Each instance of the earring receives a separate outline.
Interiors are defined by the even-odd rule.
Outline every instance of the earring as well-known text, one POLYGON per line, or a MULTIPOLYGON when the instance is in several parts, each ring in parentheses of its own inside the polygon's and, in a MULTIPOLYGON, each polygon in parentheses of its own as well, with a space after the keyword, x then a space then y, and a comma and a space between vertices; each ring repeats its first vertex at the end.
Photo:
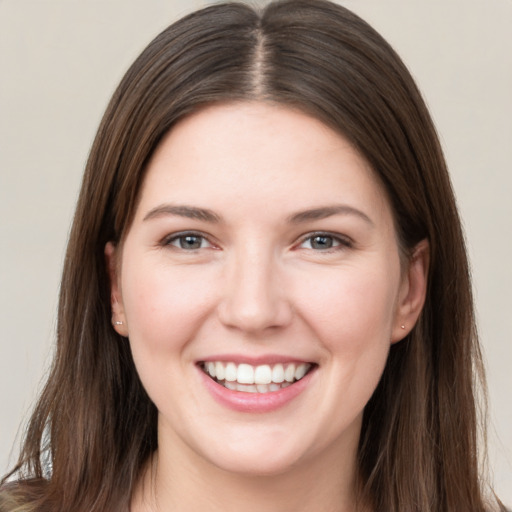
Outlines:
POLYGON ((117 326, 124 325, 123 321, 115 321, 113 317, 112 316, 112 320, 111 320, 113 325, 117 326))
POLYGON ((401 325, 401 329, 404 329, 405 331, 405 325, 401 325))

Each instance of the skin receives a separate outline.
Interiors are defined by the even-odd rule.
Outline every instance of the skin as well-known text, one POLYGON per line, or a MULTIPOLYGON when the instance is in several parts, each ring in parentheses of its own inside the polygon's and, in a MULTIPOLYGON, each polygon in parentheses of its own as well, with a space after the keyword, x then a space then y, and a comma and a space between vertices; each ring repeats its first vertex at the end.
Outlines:
POLYGON ((187 511, 212 510, 333 511, 354 510, 357 447, 363 410, 380 379, 391 343, 400 341, 415 323, 423 305, 428 258, 428 245, 423 241, 405 263, 401 260, 390 206, 382 186, 366 162, 342 136, 306 114, 284 107, 259 102, 211 106, 181 121, 160 144, 149 163, 133 223, 118 248, 110 243, 105 247, 112 285, 114 321, 124 322, 114 328, 129 340, 140 378, 159 411, 159 450, 134 495, 131 511, 154 510, 187 511), (266 413, 238 412, 216 402, 206 389, 197 362, 220 354, 268 358, 275 355, 312 362, 316 366, 305 389, 288 404, 266 413), (190 218, 190 210, 170 210, 169 205, 208 209, 217 219, 190 218), (342 210, 318 217, 297 213, 342 205, 342 210), (195 249, 186 244, 182 234, 194 234, 195 249))

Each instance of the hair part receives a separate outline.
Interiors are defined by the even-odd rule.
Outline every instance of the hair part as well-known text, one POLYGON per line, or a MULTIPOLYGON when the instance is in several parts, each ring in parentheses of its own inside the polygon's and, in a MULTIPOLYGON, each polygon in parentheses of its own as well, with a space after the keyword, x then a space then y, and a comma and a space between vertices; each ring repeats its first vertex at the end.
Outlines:
POLYGON ((468 263, 454 196, 435 128, 413 79, 395 52, 370 26, 346 9, 324 0, 282 0, 257 11, 242 3, 218 4, 186 16, 158 35, 128 70, 108 106, 91 149, 69 240, 60 295, 56 354, 48 381, 30 422, 20 459, 13 472, 22 482, 0 492, 0 510, 17 510, 7 500, 18 500, 20 510, 96 512, 126 508, 141 471, 157 447, 157 412, 138 378, 127 341, 116 334, 111 325, 109 279, 103 252, 106 242, 120 243, 133 219, 147 164, 160 141, 179 120, 209 104, 242 101, 266 101, 297 108, 315 117, 345 136, 368 162, 382 182, 393 209, 400 244, 409 255, 420 240, 429 240, 431 256, 427 301, 419 321, 406 340, 393 346, 380 383, 365 410, 358 456, 362 502, 388 512, 446 512, 450 510, 488 511, 479 483, 475 388, 483 385, 483 372, 475 326, 468 263), (52 469, 48 478, 41 461, 45 450, 50 454, 52 469))

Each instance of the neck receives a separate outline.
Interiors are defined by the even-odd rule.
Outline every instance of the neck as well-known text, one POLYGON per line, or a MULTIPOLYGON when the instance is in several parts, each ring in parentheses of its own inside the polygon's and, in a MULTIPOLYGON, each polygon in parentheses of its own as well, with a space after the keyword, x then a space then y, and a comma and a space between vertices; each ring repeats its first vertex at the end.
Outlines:
POLYGON ((263 510, 304 512, 314 510, 325 512, 351 512, 367 510, 356 504, 356 449, 341 455, 339 450, 329 450, 298 464, 279 474, 265 475, 241 474, 223 470, 202 459, 191 450, 185 455, 168 450, 165 442, 160 444, 159 451, 148 466, 135 492, 131 512, 197 512, 207 510, 211 512, 233 512, 241 510, 245 512, 259 512, 263 510))

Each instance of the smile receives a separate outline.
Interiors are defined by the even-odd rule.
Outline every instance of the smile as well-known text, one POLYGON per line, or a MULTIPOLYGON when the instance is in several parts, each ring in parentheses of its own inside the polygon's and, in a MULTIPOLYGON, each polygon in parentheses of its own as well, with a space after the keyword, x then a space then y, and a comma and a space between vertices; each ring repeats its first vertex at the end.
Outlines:
POLYGON ((302 379, 312 369, 313 365, 309 363, 304 363, 266 364, 254 366, 246 363, 238 364, 233 362, 211 361, 200 363, 200 366, 205 373, 219 384, 230 390, 248 393, 270 393, 279 391, 302 379))

